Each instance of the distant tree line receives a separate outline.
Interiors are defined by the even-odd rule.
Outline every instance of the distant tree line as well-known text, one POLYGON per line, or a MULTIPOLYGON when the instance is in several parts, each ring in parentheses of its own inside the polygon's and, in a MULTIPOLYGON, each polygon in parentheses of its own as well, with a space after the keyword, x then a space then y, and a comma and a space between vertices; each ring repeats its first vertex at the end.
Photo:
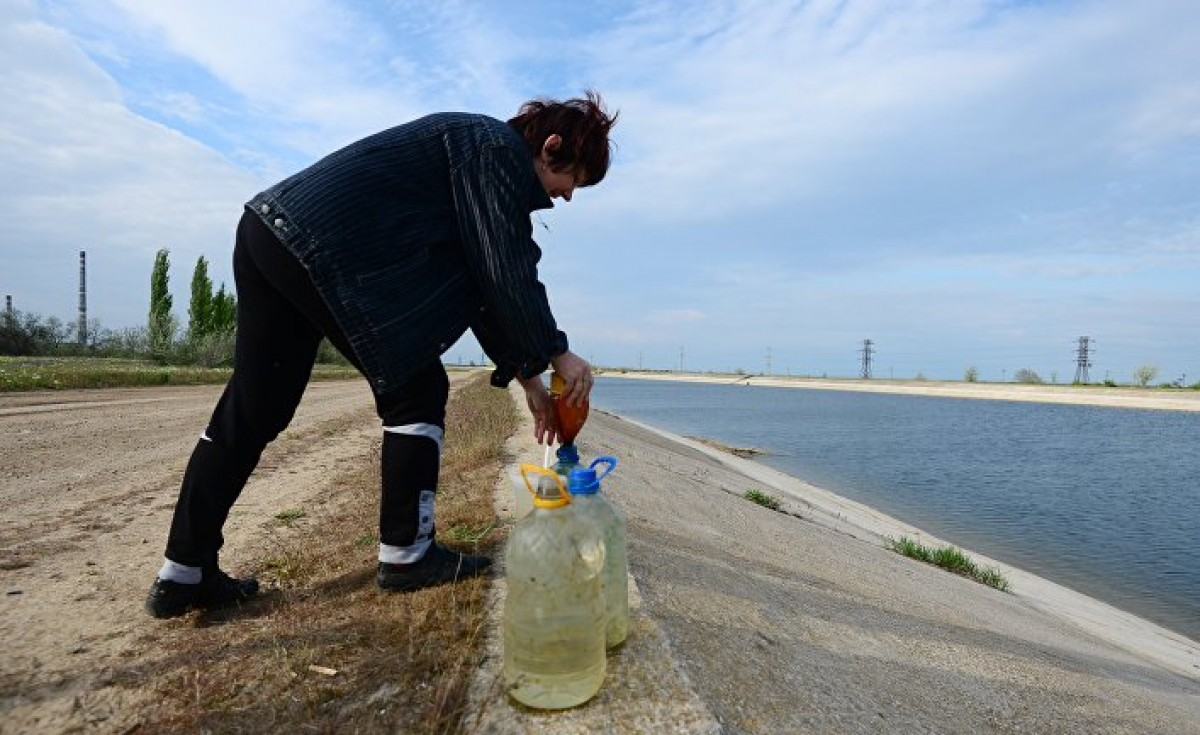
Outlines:
POLYGON ((39 315, 24 313, 18 310, 4 311, 0 316, 0 355, 32 355, 55 354, 74 338, 75 327, 66 325, 56 317, 44 319, 39 315))
MULTIPOLYGON (((146 326, 107 331, 94 321, 87 325, 86 343, 80 344, 77 324, 66 324, 58 318, 12 310, 0 311, 0 356, 95 356, 151 359, 162 364, 217 366, 232 366, 236 333, 237 300, 234 294, 227 291, 224 282, 214 291, 205 256, 198 257, 192 276, 186 329, 181 330, 179 321, 173 313, 174 300, 169 289, 170 252, 164 248, 156 253, 151 273, 150 301, 146 326)), ((322 345, 318 355, 318 362, 346 364, 346 360, 326 341, 322 345)))

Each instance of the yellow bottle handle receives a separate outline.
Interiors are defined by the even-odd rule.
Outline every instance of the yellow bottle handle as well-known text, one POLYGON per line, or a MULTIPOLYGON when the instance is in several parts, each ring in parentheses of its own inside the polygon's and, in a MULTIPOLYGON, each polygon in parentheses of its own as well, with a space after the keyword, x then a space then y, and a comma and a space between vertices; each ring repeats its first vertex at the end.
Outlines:
POLYGON ((570 493, 562 481, 561 477, 551 469, 530 464, 521 464, 520 469, 521 475, 528 489, 533 496, 533 502, 536 507, 547 508, 558 508, 570 504, 570 493), (528 476, 530 472, 542 475, 546 475, 553 478, 558 487, 560 495, 557 499, 548 499, 541 497, 533 486, 528 476))

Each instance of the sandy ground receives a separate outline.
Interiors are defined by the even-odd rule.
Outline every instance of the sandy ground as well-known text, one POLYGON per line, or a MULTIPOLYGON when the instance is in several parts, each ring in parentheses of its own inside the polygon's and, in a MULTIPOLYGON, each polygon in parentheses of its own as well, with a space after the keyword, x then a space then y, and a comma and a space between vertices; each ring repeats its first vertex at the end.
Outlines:
MULTIPOLYGON (((119 684, 150 671, 169 646, 174 623, 154 621, 142 611, 143 600, 158 568, 182 470, 220 392, 219 386, 0 394, 0 641, 0 733, 123 732, 134 726, 144 693, 119 684)), ((361 381, 312 383, 291 426, 269 449, 228 522, 222 565, 234 573, 293 531, 273 518, 277 512, 302 507, 307 514, 295 524, 314 524, 339 501, 326 481, 353 463, 365 461, 380 430, 367 385, 361 381)))
POLYGON ((1117 388, 1044 384, 988 383, 974 383, 943 381, 915 381, 840 379, 836 380, 779 376, 741 376, 679 373, 642 373, 630 372, 603 372, 604 377, 632 379, 749 385, 806 389, 870 392, 992 400, 1000 400, 1184 411, 1200 411, 1200 390, 1182 389, 1144 389, 1129 387, 1117 388))

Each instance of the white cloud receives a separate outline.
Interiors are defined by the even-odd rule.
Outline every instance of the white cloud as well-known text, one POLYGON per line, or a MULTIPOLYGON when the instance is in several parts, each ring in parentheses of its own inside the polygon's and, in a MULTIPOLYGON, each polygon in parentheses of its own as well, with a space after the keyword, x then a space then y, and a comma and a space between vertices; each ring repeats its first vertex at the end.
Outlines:
POLYGON ((242 202, 256 191, 257 182, 212 151, 170 129, 131 114, 121 103, 119 87, 81 52, 69 36, 28 16, 7 21, 0 30, 3 64, 0 73, 0 108, 5 110, 0 158, 4 170, 21 174, 0 179, 0 238, 7 267, 3 287, 22 311, 60 315, 73 312, 77 297, 76 265, 79 249, 89 252, 91 315, 110 327, 130 326, 142 322, 154 251, 163 247, 171 249, 179 294, 197 256, 207 253, 214 262, 214 278, 232 283, 225 259, 217 260, 211 254, 225 252, 242 202))
MULTIPOLYGON (((1101 3, 1082 8, 1051 4, 1004 6, 987 3, 919 5, 868 2, 835 5, 816 3, 781 11, 785 4, 746 3, 678 18, 668 12, 639 14, 636 26, 615 28, 601 47, 605 78, 627 116, 620 129, 623 157, 622 186, 603 193, 604 203, 627 209, 643 206, 649 219, 673 224, 725 218, 734 215, 788 217, 788 211, 826 212, 824 227, 866 216, 895 228, 952 229, 995 219, 991 201, 1019 202, 1030 213, 1096 203, 1100 188, 1092 177, 1129 178, 1123 155, 1130 126, 1156 108, 1182 114, 1178 103, 1200 84, 1180 71, 1170 73, 1177 85, 1154 83, 1162 68, 1189 69, 1200 59, 1194 50, 1175 49, 1155 63, 1127 63, 1163 37, 1190 38, 1188 23, 1157 5, 1142 22, 1130 23, 1126 6, 1101 3)), ((1183 142, 1159 137, 1158 144, 1183 142)))
MULTIPOLYGON (((1198 326, 1188 312, 1200 273, 1200 193, 1198 183, 1200 4, 1175 2, 897 3, 880 0, 604 4, 587 8, 535 4, 290 2, 178 4, 136 0, 84 3, 3 4, 1 164, 23 175, 0 183, 0 246, 13 273, 71 273, 61 286, 34 295, 44 312, 70 313, 75 250, 86 241, 99 279, 107 256, 133 252, 119 267, 124 292, 141 292, 155 248, 170 246, 180 279, 203 251, 220 274, 239 204, 254 191, 357 136, 436 109, 473 109, 507 116, 526 96, 567 94, 595 85, 621 113, 616 164, 602 186, 579 192, 574 203, 545 214, 543 270, 559 320, 582 350, 644 355, 671 363, 686 343, 689 360, 745 365, 772 343, 781 365, 787 352, 854 364, 854 344, 879 327, 882 342, 922 345, 921 356, 975 332, 1006 346, 1092 331, 1100 323, 1112 342, 1133 344, 1136 334, 1175 334, 1171 344, 1195 344, 1198 326)), ((145 298, 139 294, 117 319, 116 324, 137 323, 145 298)))
POLYGON ((179 57, 196 64, 246 101, 249 113, 276 126, 282 142, 312 158, 375 130, 438 109, 466 109, 512 113, 522 96, 513 90, 512 65, 534 41, 514 35, 482 14, 486 8, 460 3, 366 5, 313 0, 242 3, 230 0, 192 4, 163 3, 152 0, 115 0, 126 15, 121 21, 135 24, 150 42, 163 43, 179 57))
POLYGON ((192 94, 179 92, 164 92, 151 102, 152 107, 156 110, 161 117, 191 123, 199 123, 208 120, 208 106, 192 94))

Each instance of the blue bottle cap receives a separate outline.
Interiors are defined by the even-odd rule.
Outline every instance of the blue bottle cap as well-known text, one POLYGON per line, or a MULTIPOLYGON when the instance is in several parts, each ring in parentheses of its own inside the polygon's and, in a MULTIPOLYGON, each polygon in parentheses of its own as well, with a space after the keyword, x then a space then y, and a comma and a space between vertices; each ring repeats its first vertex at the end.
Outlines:
POLYGON ((580 457, 577 447, 573 444, 566 444, 559 447, 556 451, 556 456, 560 461, 575 464, 579 463, 580 457))
POLYGON ((600 487, 595 470, 588 468, 573 469, 569 476, 569 491, 571 495, 589 495, 597 493, 600 487))

